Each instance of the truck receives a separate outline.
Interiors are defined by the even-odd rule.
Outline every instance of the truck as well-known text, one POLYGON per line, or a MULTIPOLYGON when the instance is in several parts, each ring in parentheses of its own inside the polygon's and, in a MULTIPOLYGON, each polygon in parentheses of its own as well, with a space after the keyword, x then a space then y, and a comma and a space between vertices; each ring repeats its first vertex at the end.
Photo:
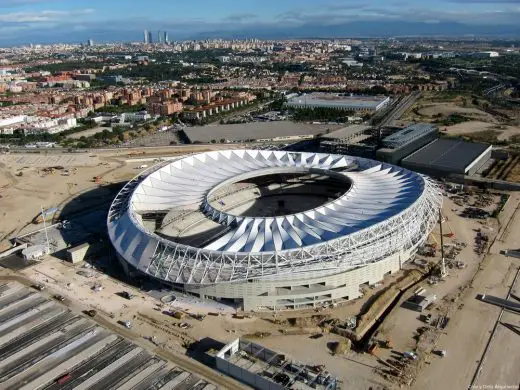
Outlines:
POLYGON ((165 311, 164 314, 166 314, 170 316, 179 320, 183 318, 184 318, 184 314, 182 312, 178 311, 165 311))
POLYGON ((69 373, 66 374, 60 377, 56 380, 56 382, 58 385, 62 385, 68 382, 72 379, 72 375, 69 373))
POLYGON ((124 298, 128 300, 134 299, 135 295, 130 293, 127 291, 122 291, 119 295, 124 298))
POLYGON ((417 360, 418 357, 416 353, 409 351, 405 351, 404 353, 403 351, 403 356, 411 360, 417 360))

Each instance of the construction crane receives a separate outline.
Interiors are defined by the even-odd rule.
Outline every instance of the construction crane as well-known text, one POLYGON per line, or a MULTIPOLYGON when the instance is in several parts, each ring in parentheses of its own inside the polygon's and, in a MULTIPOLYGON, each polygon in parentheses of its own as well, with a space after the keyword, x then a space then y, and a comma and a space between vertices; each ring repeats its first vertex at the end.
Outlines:
POLYGON ((448 217, 444 217, 445 223, 446 221, 446 227, 447 225, 449 230, 450 228, 450 232, 446 234, 446 237, 452 238, 455 237, 455 233, 451 227, 451 226, 448 220, 448 217))
MULTIPOLYGON (((439 209, 439 226, 440 230, 441 250, 441 256, 440 273, 440 277, 443 278, 447 276, 448 275, 446 270, 445 261, 444 251, 443 238, 442 221, 443 223, 442 209, 439 209)), ((451 226, 450 229, 451 231, 451 226)))

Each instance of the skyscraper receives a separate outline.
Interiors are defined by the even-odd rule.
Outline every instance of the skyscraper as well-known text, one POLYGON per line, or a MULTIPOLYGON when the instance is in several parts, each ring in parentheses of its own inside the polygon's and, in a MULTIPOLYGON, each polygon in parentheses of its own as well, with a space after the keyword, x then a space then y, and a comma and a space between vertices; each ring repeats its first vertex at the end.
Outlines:
POLYGON ((162 42, 162 37, 160 29, 157 33, 157 38, 158 36, 157 42, 160 43, 162 42))
POLYGON ((147 44, 149 43, 148 34, 148 32, 145 28, 144 33, 144 43, 147 44))
POLYGON ((148 33, 148 43, 151 43, 149 44, 153 43, 152 33, 150 30, 148 33))
POLYGON ((94 41, 91 39, 90 38, 87 42, 87 46, 92 47, 94 45, 94 41))
POLYGON ((165 44, 169 43, 169 41, 168 32, 166 31, 164 31, 164 40, 163 38, 164 43, 167 43, 165 44))

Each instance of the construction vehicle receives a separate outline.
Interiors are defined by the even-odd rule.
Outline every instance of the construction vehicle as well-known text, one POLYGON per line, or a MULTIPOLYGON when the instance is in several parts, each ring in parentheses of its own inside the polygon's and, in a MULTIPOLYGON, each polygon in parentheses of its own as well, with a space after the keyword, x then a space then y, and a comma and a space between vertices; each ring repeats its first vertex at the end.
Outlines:
POLYGON ((65 301, 65 297, 61 295, 54 295, 54 299, 55 299, 60 302, 64 302, 65 301))
POLYGON ((170 316, 179 320, 183 318, 184 318, 184 314, 182 312, 178 311, 165 311, 162 313, 170 316))
POLYGON ((128 300, 134 299, 135 295, 130 293, 126 291, 122 291, 124 292, 119 293, 120 296, 128 300))
POLYGON ((411 360, 417 360, 418 357, 416 353, 408 351, 404 351, 406 352, 403 352, 403 356, 411 360))

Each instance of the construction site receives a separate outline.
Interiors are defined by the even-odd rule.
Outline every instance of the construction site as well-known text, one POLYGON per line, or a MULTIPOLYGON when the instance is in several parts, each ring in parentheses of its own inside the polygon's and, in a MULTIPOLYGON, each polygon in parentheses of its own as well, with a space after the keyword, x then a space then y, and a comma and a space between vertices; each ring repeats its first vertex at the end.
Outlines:
POLYGON ((488 179, 500 180, 518 183, 520 182, 520 153, 509 152, 502 158, 493 160, 488 168, 483 172, 482 176, 488 179))
MULTIPOLYGON (((25 286, 42 285, 44 297, 61 296, 64 300, 48 306, 67 309, 129 341, 149 351, 149 364, 192 373, 182 377, 223 388, 243 388, 243 383, 217 372, 216 364, 203 360, 209 351, 208 340, 225 345, 239 338, 244 345, 253 344, 289 357, 307 367, 322 366, 335 381, 336 388, 385 389, 409 388, 414 389, 460 388, 498 384, 519 385, 514 362, 520 360, 520 318, 508 302, 505 307, 476 298, 478 294, 514 301, 520 287, 515 277, 520 266, 518 258, 504 255, 520 248, 520 241, 514 233, 520 229, 520 196, 515 192, 497 192, 439 182, 443 197, 442 214, 425 245, 421 246, 413 259, 379 282, 360 286, 360 297, 346 302, 326 303, 300 310, 259 310, 245 312, 225 303, 193 296, 143 279, 128 279, 116 260, 107 235, 105 221, 112 200, 125 183, 148 166, 165 159, 175 159, 187 154, 206 150, 207 146, 187 151, 172 148, 129 151, 99 151, 83 154, 13 154, 0 156, 2 217, 2 252, 0 276, 19 279, 25 286), (22 249, 15 250, 12 244, 29 248, 39 245, 46 249, 32 258, 22 255, 22 249), (95 311, 94 318, 84 313, 95 311)), ((276 378, 282 383, 300 377, 295 370, 276 378)))

